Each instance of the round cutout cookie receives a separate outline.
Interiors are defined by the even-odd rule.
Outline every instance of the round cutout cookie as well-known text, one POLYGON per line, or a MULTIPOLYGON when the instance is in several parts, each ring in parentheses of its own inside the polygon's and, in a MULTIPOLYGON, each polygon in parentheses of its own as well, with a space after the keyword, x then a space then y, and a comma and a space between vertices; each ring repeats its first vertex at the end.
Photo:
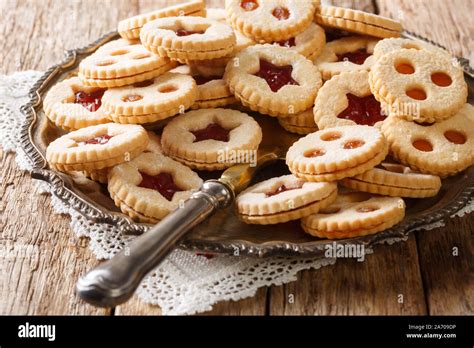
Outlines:
POLYGON ((321 76, 317 68, 307 59, 296 52, 277 46, 267 44, 251 46, 243 50, 234 58, 234 62, 227 65, 224 77, 231 91, 242 104, 252 110, 275 117, 290 117, 306 110, 312 106, 317 93, 322 84, 321 76))
POLYGON ((314 117, 312 109, 307 110, 294 116, 282 118, 278 118, 279 124, 286 130, 292 133, 300 134, 304 135, 316 132, 318 128, 314 120, 314 117))
POLYGON ((383 231, 399 223, 405 217, 405 204, 402 198, 394 197, 383 197, 361 192, 353 192, 349 193, 340 193, 333 204, 321 210, 318 214, 315 214, 302 218, 301 225, 305 232, 319 238, 334 239, 340 239, 368 235, 383 231))
POLYGON ((93 87, 85 86, 78 77, 72 77, 56 84, 49 90, 44 99, 43 104, 43 108, 46 115, 55 125, 67 131, 75 130, 86 127, 110 122, 102 106, 102 97, 104 90, 93 87))
POLYGON ((403 28, 402 27, 400 22, 389 18, 362 11, 346 8, 331 6, 322 6, 319 12, 315 15, 316 22, 322 25, 356 33, 368 35, 381 38, 399 37, 403 28))
POLYGON ((171 69, 177 66, 176 62, 172 62, 168 59, 160 57, 148 51, 138 42, 119 39, 106 43, 89 56, 82 60, 79 66, 79 71, 78 76, 85 85, 104 88, 113 87, 118 87, 154 78, 171 69))
POLYGON ((135 16, 122 20, 118 24, 118 31, 121 37, 125 39, 139 39, 141 28, 147 23, 156 19, 165 17, 184 16, 202 16, 206 14, 205 5, 204 0, 188 0, 185 2, 147 13, 135 16))
POLYGON ((279 177, 272 178, 256 184, 248 188, 239 194, 236 198, 236 206, 240 217, 245 223, 254 224, 276 224, 298 219, 308 215, 316 213, 321 209, 328 206, 336 199, 337 193, 337 184, 325 182, 323 183, 314 183, 306 182, 292 175, 287 175, 279 177))
POLYGON ((309 1, 293 0, 262 1, 260 0, 226 0, 227 20, 235 30, 240 32, 258 42, 270 42, 286 40, 297 35, 305 30, 313 20, 315 11, 319 5, 319 1, 313 0, 309 1))
POLYGON ((443 177, 456 174, 474 164, 474 107, 466 103, 457 114, 443 121, 432 124, 421 124, 405 120, 392 115, 387 118, 381 129, 390 145, 390 151, 399 161, 422 173, 437 175, 443 177))
POLYGON ((405 38, 389 38, 378 41, 374 48, 373 53, 375 60, 377 60, 384 55, 390 52, 396 51, 401 49, 405 49, 426 50, 435 52, 441 54, 445 54, 451 56, 447 51, 441 48, 422 41, 417 41, 405 38))
POLYGON ((383 163, 378 166, 368 171, 351 178, 346 178, 341 181, 343 185, 354 190, 387 196, 398 197, 422 198, 435 196, 439 191, 441 187, 441 181, 439 177, 434 175, 417 173, 413 171, 408 167, 395 163, 383 163))
POLYGON ((166 57, 184 62, 187 60, 202 60, 218 58, 227 56, 233 52, 236 42, 235 34, 230 26, 221 22, 201 17, 168 17, 155 20, 146 24, 142 29, 140 35, 140 39, 142 43, 148 50, 161 56, 166 57))
POLYGON ((115 203, 124 213, 129 215, 136 220, 143 222, 156 223, 172 211, 178 208, 180 204, 189 198, 193 192, 199 189, 203 182, 196 173, 187 167, 161 154, 151 152, 142 154, 130 162, 120 164, 111 169, 109 176, 108 190, 115 203))
POLYGON ((134 158, 144 151, 148 143, 148 138, 147 133, 143 127, 135 125, 123 125, 112 123, 97 125, 83 128, 66 134, 55 140, 48 145, 46 152, 46 158, 50 165, 61 171, 88 171, 101 169, 119 164, 130 160, 134 158))
POLYGON ((196 82, 198 90, 198 96, 195 102, 190 109, 216 108, 223 107, 231 104, 235 104, 237 101, 229 89, 226 82, 223 78, 223 74, 222 69, 196 65, 191 65, 191 73, 196 82))
POLYGON ((372 54, 375 46, 379 40, 367 37, 345 37, 328 43, 327 44, 321 53, 313 62, 321 72, 323 80, 329 80, 334 76, 344 72, 359 71, 363 70, 367 71, 370 70, 375 60, 372 54))
POLYGON ((262 131, 257 122, 247 114, 235 110, 218 108, 216 109, 202 109, 188 112, 173 119, 164 129, 162 135, 162 145, 164 153, 194 169, 205 170, 215 170, 224 169, 238 163, 250 163, 256 160, 256 151, 262 139, 262 131))
POLYGON ((102 98, 104 110, 108 113, 110 118, 116 123, 133 124, 144 124, 159 121, 183 112, 191 106, 198 97, 198 89, 193 78, 185 74, 173 73, 168 72, 153 79, 127 86, 107 90, 102 98))
POLYGON ((319 129, 325 129, 338 126, 351 125, 364 125, 380 127, 386 117, 385 113, 379 102, 375 98, 371 92, 368 80, 369 75, 367 71, 355 71, 351 72, 346 72, 335 76, 324 84, 318 93, 313 110, 314 114, 314 119, 319 129))
POLYGON ((388 143, 380 131, 373 127, 355 125, 357 126, 341 126, 315 132, 304 137, 295 142, 289 149, 286 156, 286 163, 293 174, 308 181, 333 181, 363 173, 381 163, 388 153, 388 143))
POLYGON ((369 81, 372 92, 378 100, 388 105, 391 114, 395 113, 400 117, 413 121, 433 123, 451 117, 466 103, 468 92, 462 69, 454 64, 446 54, 440 54, 427 50, 401 49, 401 50, 389 52, 376 61, 369 74, 369 81))

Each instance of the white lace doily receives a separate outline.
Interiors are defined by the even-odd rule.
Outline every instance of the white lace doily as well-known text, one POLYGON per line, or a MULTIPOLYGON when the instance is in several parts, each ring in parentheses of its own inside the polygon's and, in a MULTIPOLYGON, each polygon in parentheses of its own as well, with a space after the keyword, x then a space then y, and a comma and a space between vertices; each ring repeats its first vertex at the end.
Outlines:
MULTIPOLYGON (((296 280, 296 274, 303 269, 318 268, 335 263, 335 259, 329 258, 321 260, 309 257, 275 257, 259 259, 250 257, 217 255, 209 260, 192 252, 176 249, 167 258, 164 262, 145 278, 137 292, 138 296, 145 302, 161 306, 163 314, 181 315, 209 311, 215 303, 225 300, 237 300, 253 296, 260 287, 287 283, 296 280)), ((0 144, 5 152, 10 151, 17 152, 16 160, 21 170, 29 170, 32 165, 18 144, 18 132, 25 119, 18 109, 27 102, 29 89, 42 73, 35 71, 26 71, 7 76, 0 75, 0 144)), ((98 259, 107 259, 123 248, 132 237, 122 235, 113 225, 92 223, 52 195, 52 207, 58 213, 71 215, 71 229, 79 236, 90 238, 89 247, 98 259)), ((469 204, 455 215, 462 216, 474 210, 474 199, 469 204)), ((37 182, 41 187, 43 193, 49 193, 49 184, 42 182, 37 182)), ((423 229, 431 229, 443 226, 442 221, 431 225, 424 226, 423 229)), ((404 239, 392 239, 389 243, 399 242, 404 239)), ((364 252, 370 253, 371 249, 364 252)))

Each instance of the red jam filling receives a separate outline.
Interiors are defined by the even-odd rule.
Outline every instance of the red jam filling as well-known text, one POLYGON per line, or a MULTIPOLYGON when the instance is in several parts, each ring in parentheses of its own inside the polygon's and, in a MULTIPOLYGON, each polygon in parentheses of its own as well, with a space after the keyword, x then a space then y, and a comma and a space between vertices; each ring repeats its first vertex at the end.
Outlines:
POLYGON ((287 47, 288 48, 296 46, 295 39, 294 37, 287 40, 277 41, 276 43, 283 47, 287 47))
POLYGON ((355 64, 362 65, 368 57, 369 57, 373 54, 368 53, 365 49, 363 49, 353 52, 348 52, 341 55, 337 55, 339 61, 343 61, 347 60, 355 64))
POLYGON ((101 99, 105 91, 103 90, 98 90, 96 91, 91 93, 87 93, 82 91, 75 93, 75 103, 80 104, 89 111, 91 112, 95 112, 96 111, 100 108, 101 104, 101 99))
POLYGON ((266 60, 260 60, 260 68, 258 72, 253 75, 265 79, 270 88, 273 92, 277 92, 281 88, 286 85, 299 85, 299 83, 293 79, 291 75, 293 68, 291 65, 279 66, 274 65, 266 60))
POLYGON ((222 79, 222 77, 218 76, 205 76, 197 75, 192 77, 195 79, 197 85, 202 85, 206 83, 211 81, 216 80, 222 79))
POLYGON ((176 35, 181 37, 183 36, 187 36, 195 34, 204 34, 204 31, 192 31, 183 29, 179 29, 175 31, 176 35))
POLYGON ((159 193, 169 201, 171 201, 175 193, 179 191, 185 191, 179 187, 175 184, 172 176, 170 173, 162 172, 155 176, 149 175, 143 172, 140 172, 141 176, 142 176, 142 180, 138 186, 141 187, 158 191, 159 193))
POLYGON ((372 126, 379 121, 383 121, 386 117, 381 110, 380 103, 371 95, 364 97, 358 97, 350 93, 346 95, 349 103, 347 108, 340 113, 337 117, 341 119, 345 119, 353 121, 359 125, 367 125, 372 126))
POLYGON ((190 132, 195 136, 194 142, 198 142, 211 139, 225 142, 229 141, 229 130, 225 129, 218 124, 214 123, 210 123, 206 128, 190 132))
POLYGON ((269 197, 277 195, 283 192, 298 189, 302 187, 288 187, 284 184, 278 187, 274 190, 270 192, 266 193, 266 197, 269 197))
POLYGON ((242 0, 240 5, 244 10, 248 11, 252 11, 258 8, 259 5, 258 4, 256 0, 244 0, 243 2, 242 0))
POLYGON ((98 136, 87 140, 85 141, 78 142, 78 145, 85 145, 92 144, 103 145, 107 143, 113 136, 107 135, 101 135, 103 136, 98 136))
POLYGON ((289 18, 290 14, 289 10, 287 8, 281 7, 277 7, 272 11, 272 15, 279 20, 285 20, 289 18))

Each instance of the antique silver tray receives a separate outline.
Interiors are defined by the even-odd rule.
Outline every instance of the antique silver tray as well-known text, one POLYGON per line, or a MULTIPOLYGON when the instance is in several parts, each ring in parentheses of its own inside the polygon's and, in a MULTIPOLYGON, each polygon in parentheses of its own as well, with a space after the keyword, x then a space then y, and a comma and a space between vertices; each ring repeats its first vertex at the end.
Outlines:
MULTIPOLYGON (((63 79, 73 75, 80 61, 105 43, 118 37, 117 32, 111 32, 86 47, 67 51, 65 59, 60 63, 50 68, 30 90, 30 101, 21 108, 27 121, 21 131, 21 145, 33 164, 32 177, 46 181, 51 184, 52 193, 86 217, 94 221, 114 225, 127 234, 139 234, 144 232, 151 226, 134 222, 116 208, 109 196, 106 187, 82 177, 73 177, 50 169, 45 159, 45 151, 48 144, 63 132, 50 123, 42 111, 42 99, 52 85, 63 79)), ((316 239, 304 233, 297 222, 269 226, 247 225, 239 221, 231 208, 220 211, 190 232, 179 245, 183 248, 214 252, 264 256, 279 254, 323 255, 326 244, 333 244, 330 240, 316 239)), ((436 197, 419 200, 406 198, 407 212, 405 219, 395 227, 375 235, 337 241, 341 243, 363 244, 367 247, 395 238, 402 238, 412 231, 421 226, 439 221, 450 216, 465 206, 473 195, 474 189, 474 165, 462 173, 444 180, 442 188, 436 197)), ((469 103, 474 104, 474 84, 473 71, 466 59, 457 58, 464 70, 469 89, 469 103)), ((278 171, 283 173, 285 166, 277 163, 274 167, 263 170, 259 177, 263 178, 278 171)), ((405 33, 404 36, 430 42, 411 33, 405 33)), ((202 178, 208 179, 211 175, 202 178)))

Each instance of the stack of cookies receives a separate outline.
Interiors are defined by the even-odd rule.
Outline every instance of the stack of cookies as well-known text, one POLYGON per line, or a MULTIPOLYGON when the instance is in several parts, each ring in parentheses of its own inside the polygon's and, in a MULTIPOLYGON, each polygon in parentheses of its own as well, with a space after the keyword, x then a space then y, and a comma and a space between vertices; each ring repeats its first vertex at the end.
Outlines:
POLYGON ((461 70, 444 50, 426 44, 399 38, 402 28, 399 22, 365 12, 321 5, 319 0, 226 0, 225 9, 206 9, 203 0, 190 0, 183 3, 120 21, 118 31, 121 37, 102 46, 80 63, 77 76, 61 81, 49 91, 44 100, 44 111, 51 122, 68 133, 49 144, 46 155, 51 167, 64 172, 80 172, 91 179, 107 185, 111 197, 122 212, 139 222, 156 223, 176 208, 202 185, 198 171, 214 171, 252 160, 254 156, 234 157, 256 151, 262 139, 262 131, 250 112, 277 118, 283 129, 303 136, 288 150, 286 161, 291 174, 260 182, 241 193, 236 200, 237 213, 244 222, 252 224, 274 224, 301 219, 301 226, 308 233, 320 238, 346 238, 376 233, 399 223, 405 215, 405 203, 401 197, 418 198, 436 196, 441 186, 441 177, 455 174, 474 164, 473 141, 470 134, 474 119, 472 105, 466 104, 467 88, 461 70))

